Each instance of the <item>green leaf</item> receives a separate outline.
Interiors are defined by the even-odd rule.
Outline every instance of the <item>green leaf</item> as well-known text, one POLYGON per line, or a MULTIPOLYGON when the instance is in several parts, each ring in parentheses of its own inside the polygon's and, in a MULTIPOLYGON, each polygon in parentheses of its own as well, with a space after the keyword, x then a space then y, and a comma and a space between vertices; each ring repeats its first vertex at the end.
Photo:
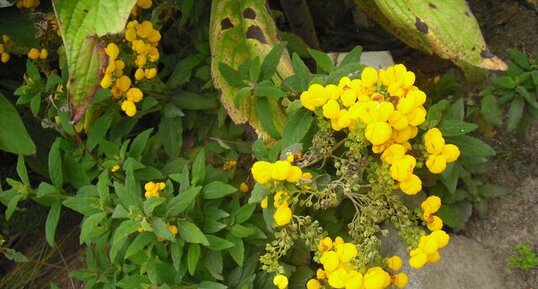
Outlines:
POLYGON ((261 65, 260 58, 257 56, 255 56, 251 63, 249 70, 249 78, 252 83, 256 83, 259 81, 261 70, 261 65))
MULTIPOLYGON (((35 23, 28 17, 26 13, 22 13, 18 11, 13 9, 0 9, 0 34, 5 34, 11 37, 11 40, 17 45, 24 47, 38 47, 39 44, 36 38, 36 31, 35 23)), ((3 4, 14 4, 18 1, 3 1, 2 5, 3 4)))
POLYGON ((154 128, 150 128, 138 134, 133 141, 130 147, 129 156, 135 159, 141 158, 140 157, 146 146, 149 138, 154 128))
POLYGON ((444 120, 440 123, 438 127, 442 134, 447 137, 454 136, 464 135, 478 128, 478 125, 471 123, 461 121, 454 119, 450 119, 448 120, 444 120))
POLYGON ((507 131, 513 131, 517 126, 520 120, 522 119, 523 115, 523 111, 525 106, 525 102, 523 98, 517 97, 512 101, 508 112, 507 131))
POLYGON ((234 246, 228 249, 229 252, 231 256, 234 260, 239 266, 243 266, 245 250, 244 248, 244 244, 242 239, 236 238, 232 236, 227 236, 227 239, 233 243, 234 243, 234 246))
POLYGON ((106 214, 102 212, 100 212, 85 218, 84 219, 81 225, 81 230, 80 234, 79 239, 80 244, 87 242, 88 242, 90 237, 96 227, 106 216, 106 214))
POLYGON ((202 263, 205 268, 215 279, 219 280, 223 280, 224 278, 222 275, 224 265, 223 263, 223 259, 222 252, 218 251, 210 251, 206 250, 202 259, 202 263))
POLYGON ((326 53, 312 49, 308 48, 307 50, 315 61, 318 67, 319 68, 324 72, 328 73, 332 71, 334 67, 333 62, 329 56, 326 53))
POLYGON ((182 125, 182 121, 180 117, 168 118, 170 117, 162 117, 159 126, 159 137, 163 146, 165 152, 170 158, 174 158, 178 157, 181 149, 183 140, 182 136, 183 130, 182 125))
POLYGON ((280 98, 286 97, 288 94, 280 89, 280 88, 276 87, 273 83, 264 81, 264 82, 259 83, 255 88, 253 92, 255 96, 263 97, 280 98))
POLYGON ((200 283, 199 283, 197 287, 199 289, 224 289, 228 288, 228 287, 222 284, 210 281, 204 281, 200 283))
POLYGON ((20 179, 26 186, 30 186, 30 182, 29 180, 27 171, 25 163, 24 156, 23 155, 19 155, 18 157, 16 169, 17 173, 20 178, 20 179))
POLYGON ((45 228, 45 232, 47 243, 53 248, 55 244, 54 240, 59 219, 60 218, 62 203, 61 201, 57 201, 52 205, 46 220, 45 228))
POLYGON ((252 150, 257 160, 268 160, 269 158, 269 152, 266 147, 264 143, 263 139, 259 138, 252 144, 252 150))
POLYGON ((242 103, 245 98, 245 97, 249 96, 252 91, 253 88, 249 86, 247 86, 240 89, 239 90, 234 98, 233 103, 235 108, 239 108, 240 104, 242 103))
POLYGON ((520 95, 526 100, 526 102, 534 108, 538 109, 538 102, 536 98, 538 97, 538 94, 535 93, 536 95, 531 94, 524 86, 518 85, 515 90, 520 95))
POLYGON ((252 215, 256 207, 256 204, 246 204, 244 205, 238 209, 233 211, 232 215, 235 217, 235 222, 236 224, 240 224, 248 220, 252 215))
POLYGON ((452 143, 456 145, 460 150, 461 156, 466 157, 477 157, 479 156, 486 157, 495 155, 495 150, 490 146, 478 139, 470 136, 464 136, 451 137, 448 139, 448 143, 452 143))
POLYGON ((202 187, 201 186, 190 188, 180 193, 169 201, 166 205, 166 209, 165 209, 167 217, 172 216, 176 216, 184 212, 188 208, 189 208, 196 198, 200 192, 202 187))
POLYGON ((442 205, 437 214, 443 221, 446 225, 454 229, 456 232, 462 229, 467 221, 471 215, 472 211, 472 207, 471 202, 463 201, 458 203, 449 205, 442 205))
POLYGON ((274 115, 270 106, 269 100, 266 98, 258 98, 256 102, 256 108, 258 112, 258 116, 260 121, 263 125, 263 126, 270 136, 276 139, 280 138, 280 134, 275 126, 274 119, 274 115))
POLYGON ((172 96, 171 101, 178 109, 193 110, 206 110, 218 108, 219 104, 214 95, 208 94, 208 95, 181 90, 177 90, 172 92, 173 98, 172 96))
POLYGON ((99 203, 99 199, 95 197, 84 197, 76 196, 78 197, 73 197, 66 199, 63 203, 64 206, 69 208, 86 216, 89 216, 101 212, 96 207, 99 203))
POLYGON ((205 150, 202 148, 198 153, 198 154, 193 163, 192 170, 192 179, 191 184, 194 186, 203 184, 205 177, 206 172, 205 161, 205 150))
POLYGON ((48 164, 49 173, 52 183, 58 188, 62 188, 63 182, 62 162, 60 150, 60 145, 62 140, 61 138, 57 138, 52 145, 49 153, 48 164))
POLYGON ((227 184, 220 181, 214 181, 204 186, 202 190, 202 197, 205 199, 216 199, 224 197, 234 193, 237 191, 237 188, 233 186, 227 184))
POLYGON ((481 113, 485 120, 497 126, 501 125, 502 123, 502 113, 499 107, 497 99, 494 95, 487 95, 482 98, 481 105, 481 113))
MULTIPOLYGON (((173 265, 177 272, 180 268, 184 245, 185 244, 184 240, 180 239, 177 240, 179 241, 172 243, 171 242, 170 249, 173 265)), ((153 240, 153 235, 152 238, 153 240)))
POLYGON ((155 208, 165 202, 168 199, 166 199, 162 197, 153 197, 145 200, 143 204, 144 212, 145 215, 148 216, 152 216, 155 208))
POLYGON ((360 59, 362 52, 362 47, 360 46, 356 46, 343 58, 339 65, 339 67, 342 67, 348 64, 359 63, 360 63, 360 59))
POLYGON ((287 42, 284 41, 277 43, 265 57, 263 60, 261 67, 261 80, 268 80, 272 78, 275 73, 285 48, 287 42))
POLYGON ((104 138, 107 132, 110 127, 112 120, 112 114, 107 114, 97 119, 90 129, 89 128, 86 144, 87 147, 90 151, 94 149, 99 142, 104 138))
POLYGON ((187 265, 189 273, 194 276, 198 262, 200 257, 201 249, 200 245, 196 244, 190 244, 188 249, 187 256, 187 265))
POLYGON ((499 77, 492 80, 493 84, 499 87, 504 88, 512 89, 516 87, 516 84, 512 78, 508 76, 501 76, 503 77, 499 77))
POLYGON ((163 239, 171 241, 175 241, 175 237, 174 236, 168 229, 168 227, 166 223, 160 218, 153 218, 151 224, 151 226, 155 234, 159 237, 163 239))
POLYGON ((231 67, 227 64, 222 62, 218 64, 220 73, 223 77, 228 83, 230 85, 235 87, 240 88, 247 86, 243 80, 242 80, 241 76, 238 71, 231 67))
POLYGON ((256 229, 254 228, 248 227, 241 225, 237 224, 233 226, 232 227, 230 231, 230 232, 234 237, 243 239, 253 235, 256 233, 256 229))
POLYGON ((449 193, 453 193, 456 190, 459 177, 460 177, 461 171, 462 170, 461 165, 459 165, 457 161, 456 163, 448 164, 445 170, 441 173, 440 178, 441 182, 445 185, 449 193))
POLYGON ((19 194, 14 195, 9 201, 7 205, 7 208, 5 212, 6 220, 9 220, 15 211, 17 207, 18 203, 22 198, 23 200, 23 195, 19 194))
POLYGON ((496 185, 490 184, 486 184, 477 188, 479 195, 485 198, 492 198, 500 196, 506 193, 506 192, 505 188, 496 185))
MULTIPOLYGON (((126 239, 130 234, 134 233, 138 229, 139 225, 138 223, 132 220, 125 220, 115 229, 113 238, 112 239, 112 245, 116 245, 120 242, 126 239)), ((110 259, 113 260, 112 256, 110 259)))
POLYGON ((191 55, 179 61, 171 75, 169 79, 167 84, 170 89, 174 89, 187 83, 191 78, 193 69, 199 65, 202 62, 203 58, 198 55, 191 55))
POLYGON ((209 242, 205 235, 202 232, 195 224, 188 221, 179 221, 178 225, 179 229, 179 233, 181 237, 181 238, 190 243, 199 243, 205 246, 209 246, 209 242))
POLYGON ((55 0, 52 4, 61 29, 67 60, 69 75, 69 80, 67 84, 69 99, 72 109, 71 121, 77 121, 81 118, 92 99, 98 89, 102 71, 106 68, 107 60, 104 49, 97 44, 97 38, 109 34, 121 32, 124 28, 129 15, 136 0, 92 1, 88 0, 76 1, 65 1, 55 0))
POLYGON ((304 91, 308 89, 309 81, 311 75, 310 71, 306 65, 299 56, 295 53, 292 56, 292 63, 295 74, 294 76, 297 78, 298 86, 298 91, 304 91))
POLYGON ((32 155, 36 153, 36 148, 15 108, 0 92, 0 150, 6 151, 15 154, 32 155))
POLYGON ((292 115, 286 124, 284 130, 282 140, 282 148, 285 149, 291 145, 297 143, 301 143, 303 139, 311 127, 314 120, 312 116, 311 112, 304 109, 300 109, 292 115))
POLYGON ((528 56, 524 53, 518 50, 509 48, 507 51, 510 56, 510 57, 517 65, 526 70, 530 69, 529 60, 528 56))
POLYGON ((443 112, 449 107, 450 103, 450 102, 446 100, 442 100, 430 106, 429 111, 428 109, 427 119, 430 128, 435 127, 437 126, 443 116, 443 112))
POLYGON ((225 239, 212 235, 206 235, 207 238, 209 242, 209 249, 213 250, 214 251, 219 251, 223 250, 228 249, 234 246, 234 243, 231 242, 225 239))
POLYGON ((260 202, 260 201, 271 193, 271 191, 269 190, 264 186, 258 183, 256 183, 251 193, 251 195, 248 201, 249 204, 256 204, 260 202))

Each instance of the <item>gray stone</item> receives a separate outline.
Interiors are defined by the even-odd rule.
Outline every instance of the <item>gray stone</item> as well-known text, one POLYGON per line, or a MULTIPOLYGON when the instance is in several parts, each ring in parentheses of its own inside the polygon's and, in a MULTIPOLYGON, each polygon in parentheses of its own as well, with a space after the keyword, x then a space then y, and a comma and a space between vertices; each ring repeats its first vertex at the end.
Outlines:
POLYGON ((432 264, 426 264, 423 268, 417 269, 411 268, 408 263, 408 253, 402 241, 392 233, 384 240, 385 244, 383 251, 388 255, 395 254, 401 256, 404 261, 404 265, 401 271, 408 274, 409 280, 408 289, 505 289, 504 281, 500 273, 494 265, 492 256, 488 250, 478 243, 462 236, 456 235, 451 235, 450 243, 444 248, 440 249, 441 259, 439 262, 432 264))

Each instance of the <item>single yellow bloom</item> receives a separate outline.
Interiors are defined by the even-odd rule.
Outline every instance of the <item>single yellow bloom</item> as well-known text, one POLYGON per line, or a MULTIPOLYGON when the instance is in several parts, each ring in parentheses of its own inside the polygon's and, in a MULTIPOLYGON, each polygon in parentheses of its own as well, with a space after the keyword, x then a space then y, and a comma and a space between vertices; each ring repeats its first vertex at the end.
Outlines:
POLYGON ((275 211, 274 216, 275 222, 277 226, 283 226, 289 224, 292 218, 292 213, 291 209, 287 206, 281 206, 275 211))
POLYGON ((397 143, 403 144, 404 143, 413 138, 417 135, 418 131, 418 128, 414 126, 407 126, 407 127, 401 130, 393 130, 393 132, 392 139, 397 143))
POLYGON ((145 77, 144 69, 140 68, 137 68, 136 72, 135 70, 135 75, 134 75, 136 80, 140 81, 141 80, 145 77))
POLYGON ((439 261, 441 257, 440 253, 437 251, 433 253, 428 255, 428 259, 427 262, 431 263, 435 263, 439 261))
POLYGON ((413 156, 409 155, 404 155, 403 157, 393 162, 390 168, 390 171, 391 177, 395 180, 402 182, 408 179, 411 175, 416 164, 416 160, 413 156))
POLYGON ((389 286, 391 282, 391 279, 389 274, 380 267, 374 267, 368 269, 363 278, 363 285, 365 289, 383 289, 389 286))
POLYGON ((361 73, 361 79, 365 86, 370 86, 376 83, 378 79, 378 74, 375 68, 371 67, 365 67, 361 73))
POLYGON ((119 88, 121 92, 127 92, 129 89, 131 85, 131 80, 128 76, 124 75, 122 75, 116 80, 116 84, 115 85, 119 88))
POLYGON ((396 161, 402 159, 405 155, 406 150, 403 145, 399 144, 392 144, 385 149, 381 156, 381 158, 385 163, 392 164, 396 161))
POLYGON ((39 50, 35 48, 31 48, 28 53, 28 58, 32 60, 35 60, 39 58, 40 54, 39 50))
POLYGON ((330 237, 326 237, 322 239, 321 239, 318 244, 318 251, 322 253, 326 252, 332 249, 333 247, 333 243, 331 238, 330 237))
POLYGON ((373 145, 380 145, 382 144, 391 138, 392 134, 392 128, 388 123, 384 122, 375 122, 367 125, 365 135, 366 139, 370 141, 373 145))
POLYGON ((277 191, 275 195, 273 204, 275 208, 278 208, 282 206, 289 206, 288 201, 289 197, 287 192, 285 191, 277 191))
POLYGON ((323 269, 319 268, 320 269, 317 269, 316 273, 316 277, 318 280, 322 280, 326 279, 327 275, 326 273, 323 269))
POLYGON ((426 119, 427 112, 423 106, 420 106, 413 108, 410 112, 406 114, 406 117, 410 125, 415 126, 417 126, 423 123, 426 119))
POLYGON ((115 60, 119 54, 119 50, 118 46, 114 43, 109 43, 105 49, 106 56, 107 54, 111 59, 115 60))
POLYGON ((426 161, 426 165, 430 172, 434 174, 439 174, 443 172, 446 168, 446 159, 442 156, 444 155, 437 155, 433 154, 435 155, 429 155, 428 159, 426 161))
POLYGON ((297 166, 291 166, 288 171, 288 173, 286 177, 286 181, 293 183, 295 183, 299 181, 303 175, 301 169, 297 166))
POLYGON ((112 76, 109 74, 105 73, 103 76, 102 80, 100 82, 100 86, 103 88, 109 88, 111 86, 112 82, 112 76))
POLYGON ((153 26, 151 22, 147 21, 143 21, 143 22, 135 27, 137 32, 137 35, 142 38, 148 38, 148 36, 152 33, 153 29, 153 26))
POLYGON ((280 181, 285 181, 288 176, 291 167, 290 163, 284 160, 280 160, 278 161, 277 161, 273 164, 271 174, 271 178, 280 181))
MULTIPOLYGON (((131 101, 135 103, 139 102, 141 101, 143 97, 143 93, 139 88, 133 87, 134 88, 129 88, 127 92, 126 93, 127 100, 131 101)), ((129 81, 130 83, 130 80, 129 81)))
POLYGON ((125 31, 125 39, 130 42, 132 42, 136 40, 137 38, 136 30, 133 28, 127 28, 125 31))
POLYGON ((275 276, 273 280, 273 284, 279 288, 277 289, 284 289, 288 287, 288 279, 285 275, 279 274, 275 276))
POLYGON ((251 172, 255 181, 263 185, 264 184, 268 182, 271 178, 271 171, 273 170, 273 166, 271 163, 264 161, 258 161, 251 167, 251 172))
POLYGON ((395 275, 394 275, 392 279, 392 284, 393 282, 394 286, 401 289, 401 288, 405 288, 408 282, 408 276, 404 273, 399 273, 395 275))
POLYGON ((426 95, 423 91, 417 89, 415 90, 411 90, 407 93, 406 98, 410 98, 413 99, 416 106, 420 106, 424 104, 426 100, 427 96, 426 95))
POLYGON ((441 154, 445 146, 445 141, 440 130, 437 128, 432 128, 425 133, 424 137, 424 141, 426 148, 427 152, 430 154, 441 154))
POLYGON ((340 262, 346 263, 350 262, 350 260, 356 257, 358 253, 358 251, 355 245, 351 243, 346 243, 342 244, 336 244, 335 248, 335 252, 338 254, 340 262))
POLYGON ((397 255, 390 257, 387 261, 387 265, 390 269, 394 271, 398 271, 401 269, 402 265, 402 259, 398 256, 397 255))
POLYGON ((322 255, 320 259, 320 262, 323 266, 326 272, 329 273, 335 271, 338 267, 339 263, 340 263, 338 254, 336 252, 332 251, 327 251, 322 254, 322 255))
POLYGON ((144 69, 144 74, 146 79, 151 79, 155 78, 155 77, 157 74, 157 69, 155 68, 144 69))
POLYGON ((136 106, 134 102, 127 100, 125 100, 121 105, 121 109, 125 112, 127 116, 132 117, 136 114, 136 106))
POLYGON ((239 187, 239 190, 244 193, 248 192, 249 190, 249 186, 244 182, 242 182, 239 187))
POLYGON ((431 221, 427 222, 427 226, 430 231, 434 231, 441 230, 443 226, 443 222, 442 219, 437 216, 431 216, 431 221))
POLYGON ((152 0, 137 0, 136 5, 140 6, 143 9, 149 9, 152 5, 152 0))
POLYGON ((313 175, 309 172, 306 172, 302 174, 302 177, 305 179, 311 180, 313 179, 313 175))
POLYGON ((427 198, 421 203, 421 207, 424 213, 431 214, 436 213, 439 209, 441 206, 441 201, 440 197, 433 195, 427 198))
POLYGON ((148 53, 148 60, 151 62, 157 62, 155 61, 159 60, 159 52, 157 48, 155 47, 151 47, 148 53))
POLYGON ((458 147, 456 145, 450 144, 446 144, 443 148, 442 152, 442 156, 445 158, 447 163, 451 163, 457 160, 460 155, 460 151, 458 147))
POLYGON ((315 279, 311 279, 307 281, 306 288, 309 289, 321 289, 321 285, 319 281, 315 279))
POLYGON ((168 225, 168 227, 167 225, 168 229, 172 235, 176 236, 178 232, 178 230, 177 226, 173 225, 168 225))
POLYGON ((409 123, 406 117, 396 110, 391 115, 388 120, 389 124, 396 130, 402 130, 409 126, 409 123))
POLYGON ((422 188, 422 182, 419 177, 414 174, 411 174, 407 179, 401 182, 400 183, 400 188, 405 194, 410 195, 414 195, 418 193, 422 188))
POLYGON ((439 245, 437 239, 436 239, 430 235, 429 235, 424 238, 421 241, 419 245, 419 248, 423 250, 427 255, 431 254, 435 252, 439 249, 439 245))
POLYGON ((441 230, 436 230, 438 231, 433 231, 430 235, 438 241, 438 247, 441 248, 445 247, 449 242, 450 237, 445 231, 441 230))
POLYGON ((322 108, 323 110, 323 116, 329 119, 337 119, 340 113, 340 106, 337 101, 333 99, 329 99, 326 104, 324 104, 322 108))
POLYGON ((357 272, 354 274, 352 274, 352 276, 348 281, 346 284, 345 289, 363 289, 363 277, 362 273, 357 272))
POLYGON ((48 53, 47 49, 43 49, 45 48, 41 49, 40 53, 39 58, 44 60, 45 59, 48 57, 48 53))
POLYGON ((262 199, 260 203, 261 208, 266 209, 268 206, 268 197, 266 197, 262 199))
POLYGON ((120 166, 118 165, 114 165, 111 169, 112 172, 115 172, 119 170, 120 168, 120 166))
POLYGON ((335 271, 329 276, 328 281, 329 285, 333 288, 345 288, 346 284, 350 278, 350 277, 347 271, 343 268, 340 268, 335 271))
POLYGON ((138 55, 135 61, 135 64, 140 68, 144 67, 147 61, 147 59, 145 55, 138 55))
POLYGON ((428 255, 425 252, 421 251, 416 254, 416 255, 411 257, 409 260, 409 264, 411 267, 416 269, 421 268, 425 265, 428 259, 428 255))
POLYGON ((342 103, 345 107, 350 107, 356 102, 357 98, 357 94, 354 90, 350 89, 345 89, 347 90, 344 90, 340 98, 340 99, 342 103))
POLYGON ((160 41, 161 37, 161 35, 159 31, 154 29, 155 30, 152 30, 148 38, 148 41, 154 43, 156 43, 160 41))

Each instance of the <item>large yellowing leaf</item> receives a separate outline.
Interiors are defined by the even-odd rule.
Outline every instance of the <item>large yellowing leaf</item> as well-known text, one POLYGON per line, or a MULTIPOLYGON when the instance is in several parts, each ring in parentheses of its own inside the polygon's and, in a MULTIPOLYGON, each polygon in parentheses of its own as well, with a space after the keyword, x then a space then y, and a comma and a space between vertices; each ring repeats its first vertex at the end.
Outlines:
POLYGON ((490 52, 486 45, 476 20, 469 8, 465 0, 433 0, 429 1, 417 0, 355 0, 356 4, 360 7, 386 29, 410 46, 430 54, 435 53, 443 58, 451 60, 462 67, 471 66, 494 70, 503 70, 507 68, 505 63, 490 52))
POLYGON ((69 74, 69 78, 67 86, 71 111, 71 119, 74 123, 81 118, 99 87, 99 81, 102 77, 107 61, 104 49, 97 44, 97 38, 107 34, 118 33, 122 31, 136 0, 82 0, 78 1, 68 0, 53 0, 53 6, 59 23, 66 52, 69 74))
MULTIPOLYGON (((238 124, 244 123, 253 127, 258 135, 265 139, 269 139, 269 135, 260 120, 256 108, 256 98, 252 96, 246 97, 236 109, 234 102, 234 98, 239 89, 229 84, 223 77, 219 69, 219 63, 224 63, 235 69, 247 60, 256 58, 263 59, 276 44, 280 42, 274 22, 266 7, 265 0, 221 0, 212 2, 210 30, 210 43, 212 54, 212 65, 211 69, 215 87, 220 91, 220 99, 233 121, 238 124)), ((287 116, 275 99, 268 99, 269 105, 276 129, 281 133, 287 116)), ((277 67, 277 76, 273 80, 285 79, 293 73, 290 57, 287 52, 284 52, 277 67)))

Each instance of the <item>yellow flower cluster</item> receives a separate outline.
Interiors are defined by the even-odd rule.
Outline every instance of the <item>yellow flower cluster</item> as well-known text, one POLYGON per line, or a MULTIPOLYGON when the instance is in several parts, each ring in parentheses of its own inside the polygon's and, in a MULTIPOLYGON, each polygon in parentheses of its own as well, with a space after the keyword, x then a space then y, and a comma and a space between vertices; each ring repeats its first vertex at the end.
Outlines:
POLYGON ((426 161, 426 165, 430 172, 435 174, 439 174, 443 172, 446 168, 447 163, 450 163, 456 161, 460 154, 459 148, 452 144, 446 144, 444 139, 440 130, 436 128, 432 128, 424 134, 424 142, 426 150, 429 155, 426 161))
POLYGON ((262 185, 267 183, 272 180, 279 181, 285 181, 293 183, 297 182, 301 179, 302 175, 302 171, 299 167, 291 165, 290 161, 284 160, 280 160, 273 163, 262 161, 258 161, 252 166, 251 170, 254 180, 262 185))
POLYGON ((285 275, 279 274, 273 278, 273 284, 279 289, 286 289, 288 286, 288 279, 285 275))
POLYGON ((151 8, 152 4, 152 0, 137 0, 136 4, 133 8, 131 12, 132 15, 136 16, 140 15, 141 11, 141 9, 147 9, 151 8))
POLYGON ((178 232, 178 229, 176 225, 173 225, 167 224, 167 227, 169 231, 172 235, 176 236, 178 232))
POLYGON ((321 107, 323 116, 331 121, 332 128, 336 131, 346 128, 353 128, 358 120, 365 125, 365 136, 372 145, 374 153, 381 153, 385 148, 394 143, 405 144, 410 139, 416 136, 418 131, 417 126, 425 121, 426 111, 423 106, 426 99, 425 93, 414 86, 415 76, 413 72, 407 70, 404 65, 399 64, 377 71, 371 67, 367 67, 362 71, 360 79, 351 80, 347 77, 342 78, 337 85, 330 84, 326 86, 315 84, 310 86, 308 90, 302 93, 300 99, 305 108, 314 111, 321 107))
MULTIPOLYGON (((408 281, 408 276, 404 273, 402 272, 391 276, 391 282, 395 287, 399 288, 403 288, 407 285, 408 281)), ((399 271, 401 268, 403 264, 402 259, 398 256, 395 255, 387 259, 387 265, 391 270, 395 271, 399 271)))
POLYGON ((359 289, 383 289, 388 287, 391 283, 398 286, 407 283, 406 276, 399 274, 391 277, 390 274, 378 266, 370 268, 363 274, 355 269, 353 263, 354 259, 358 254, 356 246, 351 243, 345 243, 342 238, 338 237, 333 241, 329 236, 319 241, 318 250, 321 254, 320 262, 323 266, 323 269, 319 268, 316 274, 316 278, 310 279, 307 283, 307 289, 319 289, 327 284, 332 288, 359 289))
POLYGON ((40 4, 40 0, 19 0, 16 5, 18 8, 22 9, 37 8, 40 4))
POLYGON ((103 77, 100 83, 101 87, 105 88, 109 88, 114 81, 114 86, 110 89, 114 98, 118 98, 123 95, 125 96, 121 104, 121 109, 125 112, 127 116, 131 117, 135 115, 137 110, 136 107, 136 103, 140 102, 143 98, 143 93, 139 88, 131 87, 132 82, 128 76, 123 74, 123 70, 125 67, 125 62, 118 58, 120 51, 117 45, 113 43, 109 43, 105 50, 105 52, 108 57, 108 64, 103 77))
POLYGON ((152 182, 147 182, 144 187, 145 191, 145 197, 147 198, 158 197, 160 196, 160 192, 165 189, 166 186, 165 183, 161 182, 156 183, 152 182))
POLYGON ((277 226, 282 226, 286 225, 290 223, 292 218, 292 211, 289 206, 289 196, 288 192, 284 191, 278 191, 275 195, 273 204, 276 209, 274 215, 274 219, 277 226))
POLYGON ((391 165, 390 170, 390 174, 393 179, 399 182, 398 187, 405 193, 409 195, 417 194, 422 188, 422 182, 418 176, 412 173, 416 165, 416 160, 413 156, 406 154, 407 148, 400 144, 391 144, 382 152, 381 158, 383 161, 391 165))
POLYGON ((439 217, 434 215, 439 209, 441 205, 441 199, 437 196, 429 196, 426 200, 421 203, 421 207, 423 211, 423 219, 426 223, 429 230, 432 231, 441 230, 443 226, 443 221, 439 217))
POLYGON ((448 234, 442 230, 436 230, 425 236, 421 236, 418 247, 410 251, 410 258, 409 263, 411 267, 415 268, 419 268, 423 267, 427 263, 435 263, 440 259, 440 255, 438 249, 445 247, 448 243, 450 238, 448 234))
POLYGON ((3 63, 7 63, 10 59, 9 49, 13 44, 9 36, 4 34, 3 36, 2 34, 2 43, 0 43, 0 61, 3 63))
POLYGON ((40 50, 35 48, 31 48, 28 52, 28 58, 32 60, 42 59, 43 60, 47 58, 48 56, 48 51, 45 49, 44 48, 40 50))
POLYGON ((144 68, 148 62, 153 63, 157 62, 159 58, 159 53, 157 47, 162 35, 158 30, 154 29, 152 23, 148 21, 144 21, 141 23, 135 20, 132 21, 128 22, 125 32, 125 39, 131 43, 131 48, 137 55, 135 62, 138 68, 135 72, 135 79, 139 81, 145 78, 150 79, 154 78, 157 74, 157 70, 155 67, 151 68, 144 68))

